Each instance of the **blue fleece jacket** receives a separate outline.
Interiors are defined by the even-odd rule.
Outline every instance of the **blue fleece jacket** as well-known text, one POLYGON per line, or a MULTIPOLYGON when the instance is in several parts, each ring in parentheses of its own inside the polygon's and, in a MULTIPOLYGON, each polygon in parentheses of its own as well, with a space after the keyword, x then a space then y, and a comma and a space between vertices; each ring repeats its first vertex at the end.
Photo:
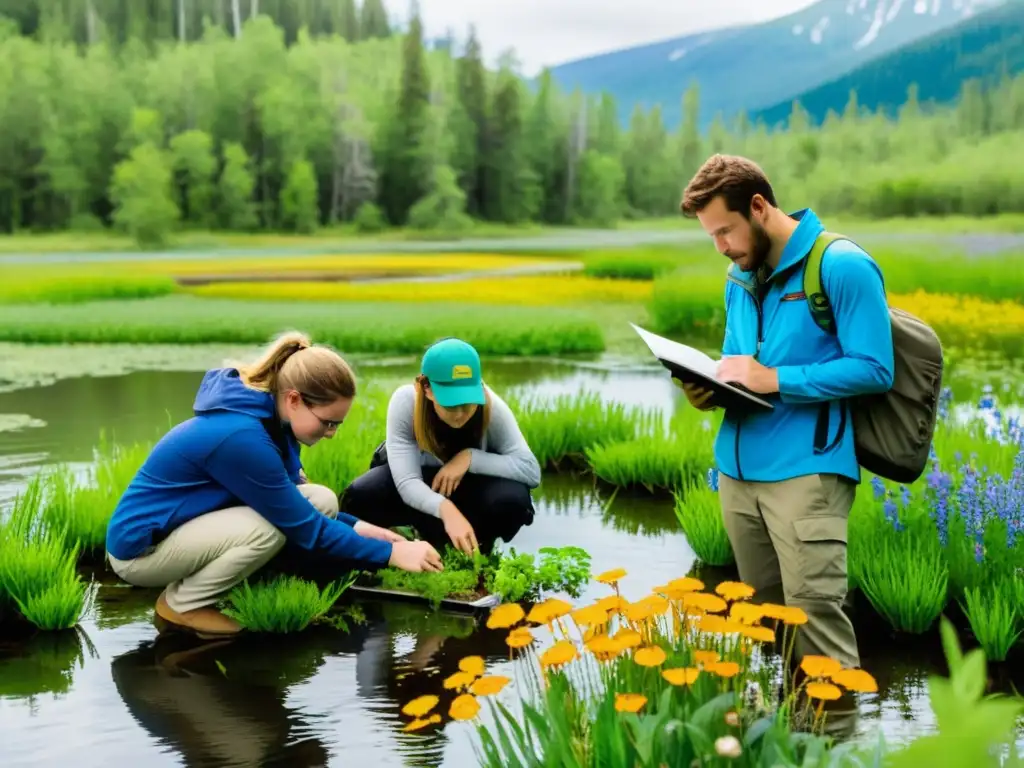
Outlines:
POLYGON ((822 280, 835 317, 837 334, 826 333, 814 323, 803 291, 803 264, 815 240, 825 228, 810 208, 791 214, 799 223, 781 255, 780 262, 759 293, 754 274, 733 269, 725 289, 726 326, 722 355, 755 355, 760 364, 777 369, 779 392, 766 398, 774 404, 774 411, 745 414, 726 412, 714 447, 718 470, 735 479, 750 481, 779 481, 810 474, 835 473, 860 482, 860 469, 855 453, 853 430, 845 398, 887 391, 893 384, 894 358, 891 325, 882 275, 876 263, 865 251, 849 241, 839 240, 829 246, 822 259, 822 280))
POLYGON ((319 550, 341 559, 387 565, 393 545, 358 535, 353 527, 357 519, 342 512, 337 520, 322 515, 298 490, 300 465, 298 444, 290 429, 279 422, 273 396, 244 386, 235 368, 213 369, 203 377, 194 404, 194 416, 171 429, 155 446, 121 498, 107 528, 106 549, 116 559, 127 560, 140 556, 178 527, 208 512, 242 504, 251 507, 304 550, 319 550))

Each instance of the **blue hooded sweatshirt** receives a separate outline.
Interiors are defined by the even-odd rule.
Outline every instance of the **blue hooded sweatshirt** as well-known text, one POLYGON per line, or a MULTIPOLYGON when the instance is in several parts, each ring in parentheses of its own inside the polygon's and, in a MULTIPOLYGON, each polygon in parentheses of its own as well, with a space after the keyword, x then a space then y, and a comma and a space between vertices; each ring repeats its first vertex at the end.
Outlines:
POLYGON ((194 404, 195 416, 175 426, 159 440, 118 503, 107 529, 106 548, 110 555, 123 561, 139 557, 178 527, 199 516, 215 510, 242 505, 251 507, 302 549, 322 551, 337 558, 386 565, 391 557, 392 544, 358 535, 353 527, 357 519, 342 512, 336 520, 323 515, 296 489, 300 479, 299 445, 290 430, 279 422, 273 395, 244 386, 236 369, 226 368, 208 371, 200 384, 194 404))
POLYGON ((732 270, 725 289, 726 325, 722 355, 753 355, 763 365, 777 370, 779 392, 765 397, 775 406, 772 411, 739 414, 726 411, 714 448, 718 471, 740 481, 776 482, 810 474, 839 474, 859 483, 860 475, 849 411, 843 420, 844 398, 889 391, 894 379, 894 353, 890 318, 881 270, 868 254, 850 241, 840 240, 830 244, 822 259, 822 281, 834 314, 837 334, 828 334, 814 323, 803 290, 803 264, 823 226, 814 212, 807 208, 791 215, 799 224, 782 252, 779 264, 759 292, 755 273, 732 270))

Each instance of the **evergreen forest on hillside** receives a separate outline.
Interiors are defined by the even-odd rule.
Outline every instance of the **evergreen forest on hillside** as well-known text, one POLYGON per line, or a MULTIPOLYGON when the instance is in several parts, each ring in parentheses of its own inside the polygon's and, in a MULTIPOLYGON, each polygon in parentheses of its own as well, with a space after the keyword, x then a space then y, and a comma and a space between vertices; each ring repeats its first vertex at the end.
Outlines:
MULTIPOLYGON (((264 15, 290 6, 281 1, 239 2, 260 12, 237 28, 208 23, 199 38, 177 39, 172 18, 146 21, 137 7, 103 21, 107 36, 48 36, 9 20, 0 37, 0 227, 4 231, 88 230, 112 224, 130 231, 140 242, 159 243, 177 228, 306 232, 353 220, 364 232, 392 226, 458 231, 481 219, 492 222, 609 225, 621 219, 677 215, 680 193, 690 175, 711 152, 743 153, 760 161, 778 186, 783 208, 804 207, 868 216, 986 214, 1024 210, 1024 185, 1012 159, 1024 156, 1024 78, 1006 78, 993 90, 969 81, 954 109, 928 109, 917 103, 913 87, 895 119, 858 108, 854 94, 842 114, 833 113, 817 128, 797 106, 785 131, 741 118, 729 126, 717 119, 704 135, 697 129, 701 96, 696 86, 682 95, 685 119, 676 132, 665 129, 660 108, 635 112, 627 126, 620 125, 612 98, 561 92, 546 71, 533 83, 522 77, 511 54, 496 72, 487 69, 473 32, 454 58, 450 48, 425 46, 421 22, 414 16, 405 35, 386 29, 346 36, 345 27, 312 12, 326 3, 296 3, 289 15, 264 15)), ((66 0, 62 6, 105 6, 100 0, 66 0)), ((374 0, 368 0, 350 16, 364 20, 374 0)))

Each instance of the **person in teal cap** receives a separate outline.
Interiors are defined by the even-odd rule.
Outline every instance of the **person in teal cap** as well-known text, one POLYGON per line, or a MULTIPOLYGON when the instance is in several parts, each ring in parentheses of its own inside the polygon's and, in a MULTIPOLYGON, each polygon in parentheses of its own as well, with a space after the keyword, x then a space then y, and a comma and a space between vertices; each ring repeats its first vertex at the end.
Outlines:
POLYGON ((477 551, 489 555, 498 537, 508 543, 524 525, 531 525, 535 512, 530 491, 540 484, 541 468, 508 405, 483 382, 479 355, 471 345, 460 339, 448 338, 429 346, 422 359, 420 373, 412 383, 401 386, 391 397, 387 413, 386 438, 373 455, 369 471, 356 479, 343 493, 343 507, 353 515, 383 527, 413 526, 423 538, 440 550, 449 542, 467 555, 477 551))

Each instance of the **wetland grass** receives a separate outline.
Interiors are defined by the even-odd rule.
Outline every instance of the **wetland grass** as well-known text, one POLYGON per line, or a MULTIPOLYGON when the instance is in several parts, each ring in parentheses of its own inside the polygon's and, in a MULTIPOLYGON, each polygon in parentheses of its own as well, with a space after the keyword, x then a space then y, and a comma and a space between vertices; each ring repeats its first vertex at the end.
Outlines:
POLYGON ((41 630, 65 630, 76 626, 85 612, 93 590, 77 571, 78 545, 68 540, 65 531, 47 525, 40 515, 42 488, 38 478, 34 478, 23 493, 16 497, 8 516, 0 524, 0 617, 8 622, 22 618, 41 630))
POLYGON ((989 659, 999 662, 1005 661, 1010 651, 1017 643, 1024 629, 1024 613, 1021 606, 1024 602, 1024 589, 1018 576, 998 578, 984 587, 974 587, 966 590, 961 606, 975 638, 989 659))
POLYGON ((329 611, 355 581, 356 573, 350 573, 346 577, 331 582, 321 589, 315 582, 285 574, 252 583, 247 580, 233 588, 224 599, 223 613, 233 618, 247 630, 256 633, 281 634, 301 632, 313 623, 325 620, 329 611))
POLYGON ((727 566, 735 563, 734 553, 724 523, 716 485, 713 480, 708 482, 692 482, 674 493, 674 510, 676 518, 690 546, 700 561, 712 566, 727 566))
POLYGON ((344 353, 418 354, 439 338, 453 335, 468 340, 482 355, 513 356, 588 354, 604 351, 604 341, 598 321, 585 312, 551 307, 541 315, 531 308, 474 306, 465 304, 407 305, 392 303, 290 303, 203 299, 192 296, 169 296, 157 299, 90 303, 50 307, 45 313, 29 305, 0 305, 0 340, 27 343, 90 343, 191 344, 208 343, 261 344, 281 331, 297 327, 344 353))

